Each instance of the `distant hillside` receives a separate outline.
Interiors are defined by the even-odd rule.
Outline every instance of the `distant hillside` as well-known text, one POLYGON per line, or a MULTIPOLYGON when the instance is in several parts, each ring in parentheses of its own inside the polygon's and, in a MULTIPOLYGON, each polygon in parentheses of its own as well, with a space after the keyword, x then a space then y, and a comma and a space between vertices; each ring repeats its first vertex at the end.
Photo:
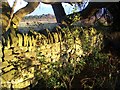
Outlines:
POLYGON ((38 19, 36 20, 43 19, 54 19, 56 17, 54 15, 50 14, 41 14, 43 15, 38 15, 30 16, 26 16, 22 19, 25 20, 33 20, 38 19))

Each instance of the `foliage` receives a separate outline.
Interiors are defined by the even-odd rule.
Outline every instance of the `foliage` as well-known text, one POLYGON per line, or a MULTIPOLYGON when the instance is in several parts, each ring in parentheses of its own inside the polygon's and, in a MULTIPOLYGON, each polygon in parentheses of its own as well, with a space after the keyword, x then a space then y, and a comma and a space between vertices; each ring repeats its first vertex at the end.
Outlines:
MULTIPOLYGON (((66 46, 64 50, 61 49, 60 53, 60 57, 58 61, 51 60, 51 62, 47 62, 45 56, 41 55, 41 53, 37 53, 39 54, 36 56, 40 57, 38 59, 41 64, 40 69, 40 74, 41 78, 43 78, 46 83, 46 87, 53 88, 58 88, 63 87, 71 89, 72 87, 72 83, 76 75, 82 75, 85 68, 90 66, 90 68, 94 68, 95 69, 102 65, 104 62, 106 65, 108 57, 105 54, 99 53, 101 49, 102 39, 102 34, 98 33, 97 32, 95 29, 91 28, 90 29, 89 31, 85 29, 78 27, 73 27, 72 29, 67 27, 68 28, 63 28, 62 30, 64 33, 64 41, 62 41, 66 46), (80 53, 79 54, 77 49, 79 48, 81 47, 81 49, 79 49, 80 53), (81 43, 78 44, 77 38, 81 43)), ((87 85, 83 79, 85 79, 84 77, 82 80, 82 85, 85 87, 87 87, 87 85)), ((87 72, 86 70, 85 72, 87 72)))
MULTIPOLYGON (((41 64, 40 68, 41 68, 40 74, 42 79, 44 79, 45 83, 47 88, 59 88, 64 87, 70 89, 74 87, 76 88, 74 84, 75 82, 76 84, 76 78, 81 81, 79 82, 79 87, 88 88, 104 88, 115 89, 117 81, 118 75, 118 67, 119 59, 116 57, 112 58, 114 57, 109 53, 108 54, 102 53, 103 45, 103 32, 98 31, 92 27, 88 29, 85 28, 85 29, 79 27, 69 26, 71 27, 63 28, 62 27, 62 31, 64 34, 63 40, 61 43, 63 42, 65 46, 66 46, 64 50, 62 48, 64 47, 61 45, 60 57, 58 61, 51 60, 51 62, 46 62, 46 57, 44 56, 43 55, 41 59, 40 57, 39 60, 41 64), (79 53, 77 52, 80 51, 79 53)), ((40 54, 39 52, 38 56, 41 57, 41 52, 40 54)))
POLYGON ((77 44, 75 39, 79 37, 79 32, 77 29, 74 33, 69 30, 69 28, 65 28, 61 31, 63 31, 65 35, 64 36, 64 46, 65 44, 64 50, 62 46, 60 53, 60 57, 58 61, 51 60, 51 62, 47 62, 45 57, 43 55, 41 59, 41 55, 40 53, 38 54, 40 63, 41 63, 41 74, 43 78, 44 79, 45 79, 47 87, 52 87, 56 88, 61 87, 71 88, 71 85, 75 75, 79 73, 80 73, 80 72, 83 68, 83 67, 85 64, 84 59, 83 61, 81 55, 78 55, 76 52, 76 48, 77 44), (75 36, 76 35, 78 36, 75 36))
POLYGON ((85 68, 82 73, 84 76, 85 74, 85 77, 81 79, 82 86, 85 88, 93 88, 95 87, 100 88, 104 88, 115 89, 116 86, 115 86, 117 82, 118 74, 117 75, 118 69, 118 64, 114 64, 115 62, 119 62, 119 61, 116 57, 116 59, 113 60, 115 61, 111 61, 113 62, 110 61, 114 59, 110 56, 111 55, 101 53, 98 49, 94 49, 92 53, 89 56, 85 57, 84 57, 86 64, 85 68))

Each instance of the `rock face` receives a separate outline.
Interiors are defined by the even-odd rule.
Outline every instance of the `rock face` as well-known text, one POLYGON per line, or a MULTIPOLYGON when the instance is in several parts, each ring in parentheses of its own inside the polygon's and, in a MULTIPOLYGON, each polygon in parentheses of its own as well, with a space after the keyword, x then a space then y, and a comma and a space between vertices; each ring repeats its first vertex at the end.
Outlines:
MULTIPOLYGON (((16 88, 20 89, 28 87, 32 85, 33 87, 37 81, 36 82, 36 78, 39 76, 36 76, 39 72, 42 67, 40 64, 39 59, 42 58, 38 55, 36 54, 40 53, 40 55, 44 56, 46 61, 49 63, 50 62, 55 62, 61 59, 61 55, 62 56, 66 53, 72 52, 80 56, 84 54, 84 52, 82 48, 82 41, 80 37, 82 28, 78 28, 74 29, 74 28, 70 30, 67 27, 64 31, 64 28, 62 31, 58 31, 59 28, 56 28, 56 32, 51 32, 48 30, 47 29, 45 34, 41 34, 37 32, 30 31, 28 34, 18 33, 17 32, 17 36, 11 35, 11 38, 6 39, 8 40, 3 40, 4 48, 4 56, 1 69, 3 71, 0 71, 2 77, 1 78, 2 84, 2 88, 6 89, 7 88, 11 88, 16 89, 16 88), (72 49, 75 48, 75 51, 72 49)), ((90 42, 91 46, 96 47, 97 43, 101 42, 100 39, 97 38, 101 38, 101 35, 95 35, 96 33, 97 32, 92 29, 89 31, 85 30, 82 32, 85 37, 86 40, 89 40, 90 38, 90 42)), ((2 45, 3 44, 1 42, 0 45, 2 45)), ((1 47, 0 50, 2 50, 2 46, 1 47)), ((1 52, 0 54, 1 54, 0 56, 2 56, 1 52)))

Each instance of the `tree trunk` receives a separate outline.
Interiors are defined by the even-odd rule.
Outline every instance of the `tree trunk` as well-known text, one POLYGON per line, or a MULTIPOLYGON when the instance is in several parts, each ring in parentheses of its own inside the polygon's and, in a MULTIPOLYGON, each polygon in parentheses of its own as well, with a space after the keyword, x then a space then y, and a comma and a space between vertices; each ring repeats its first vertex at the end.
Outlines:
POLYGON ((52 7, 54 11, 54 13, 56 17, 57 22, 60 23, 61 23, 62 20, 65 15, 66 17, 66 14, 63 7, 61 3, 54 3, 56 4, 52 4, 52 7))
POLYGON ((12 22, 14 24, 18 27, 19 23, 22 19, 22 18, 28 14, 29 14, 35 10, 39 4, 41 2, 28 2, 28 4, 24 7, 16 12, 13 17, 12 22))
MULTIPOLYGON (((17 27, 18 27, 19 23, 22 19, 22 18, 28 14, 29 14, 35 10, 39 4, 41 2, 28 2, 28 4, 24 7, 20 9, 15 13, 14 12, 13 17, 10 23, 10 25, 14 25, 13 24, 17 27)), ((8 2, 2 2, 2 29, 3 33, 7 31, 9 28, 11 26, 7 27, 9 22, 11 13, 12 12, 12 8, 9 6, 8 2), (7 28, 7 30, 5 29, 7 28)))
POLYGON ((13 9, 9 6, 8 2, 2 2, 2 32, 3 34, 6 30, 7 25, 8 27, 8 23, 10 19, 10 14, 12 10, 13 9))
POLYGON ((81 14, 82 18, 88 18, 92 16, 92 15, 96 13, 96 11, 100 9, 101 8, 106 8, 110 7, 113 3, 114 2, 89 2, 88 6, 82 11, 80 11, 80 16, 81 14))

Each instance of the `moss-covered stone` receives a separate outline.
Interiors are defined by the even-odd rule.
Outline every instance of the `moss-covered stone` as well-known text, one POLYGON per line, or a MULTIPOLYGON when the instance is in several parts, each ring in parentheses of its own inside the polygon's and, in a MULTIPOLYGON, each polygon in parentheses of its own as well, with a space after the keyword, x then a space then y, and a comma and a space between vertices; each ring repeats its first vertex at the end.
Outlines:
POLYGON ((4 68, 3 71, 5 72, 9 71, 15 67, 12 65, 11 66, 4 68))
POLYGON ((18 62, 19 60, 19 58, 15 57, 11 60, 9 61, 14 62, 18 62))
POLYGON ((4 49, 4 52, 5 56, 9 56, 12 55, 12 49, 4 49))
POLYGON ((28 51, 28 47, 22 46, 23 47, 19 47, 22 52, 27 52, 28 51))
POLYGON ((13 53, 19 53, 20 54, 21 52, 21 48, 19 46, 15 46, 17 47, 14 47, 13 53))
POLYGON ((20 46, 20 48, 23 44, 23 36, 21 34, 17 34, 19 42, 18 46, 20 46))
POLYGON ((36 52, 26 52, 25 55, 25 57, 29 58, 33 57, 36 57, 36 52))
POLYGON ((20 83, 17 83, 13 84, 13 88, 19 88, 20 89, 25 88, 30 85, 30 80, 27 80, 20 83))
POLYGON ((29 52, 33 52, 37 49, 36 48, 35 46, 31 46, 29 47, 28 48, 29 52))
POLYGON ((3 81, 2 79, 1 90, 11 90, 11 83, 9 82, 3 82, 3 81))
POLYGON ((4 68, 8 66, 10 64, 6 61, 4 62, 2 62, 1 67, 2 68, 4 68))
POLYGON ((4 60, 10 61, 14 59, 14 55, 10 55, 9 57, 9 55, 5 55, 4 60))
POLYGON ((7 81, 11 81, 14 77, 16 72, 18 72, 16 70, 12 70, 2 75, 2 77, 7 83, 7 81))

